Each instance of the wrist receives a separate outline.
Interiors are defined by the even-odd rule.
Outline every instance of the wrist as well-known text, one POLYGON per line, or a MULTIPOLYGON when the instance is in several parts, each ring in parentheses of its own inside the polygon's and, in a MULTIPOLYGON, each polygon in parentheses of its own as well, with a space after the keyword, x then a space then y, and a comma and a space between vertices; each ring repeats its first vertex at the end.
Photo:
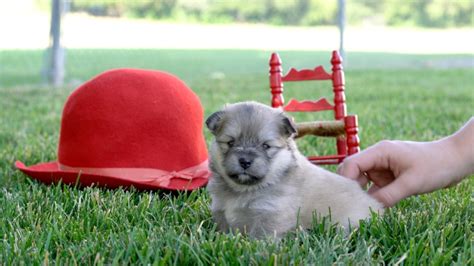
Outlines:
POLYGON ((453 165, 451 167, 456 170, 459 180, 468 175, 474 173, 474 116, 457 132, 439 141, 441 143, 445 146, 445 152, 447 156, 452 156, 453 165))

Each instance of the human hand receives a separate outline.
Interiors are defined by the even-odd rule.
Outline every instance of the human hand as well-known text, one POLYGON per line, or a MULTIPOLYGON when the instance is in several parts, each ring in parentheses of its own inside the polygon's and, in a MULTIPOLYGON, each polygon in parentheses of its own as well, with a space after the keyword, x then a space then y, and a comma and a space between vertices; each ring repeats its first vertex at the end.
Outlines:
POLYGON ((440 141, 428 142, 388 141, 383 141, 357 154, 351 156, 345 159, 338 169, 338 173, 349 178, 356 180, 363 186, 367 185, 369 179, 373 183, 368 192, 387 207, 393 206, 401 200, 412 195, 427 193, 435 190, 453 185, 457 183, 467 174, 465 168, 461 164, 467 160, 458 151, 452 141, 448 138, 440 141))

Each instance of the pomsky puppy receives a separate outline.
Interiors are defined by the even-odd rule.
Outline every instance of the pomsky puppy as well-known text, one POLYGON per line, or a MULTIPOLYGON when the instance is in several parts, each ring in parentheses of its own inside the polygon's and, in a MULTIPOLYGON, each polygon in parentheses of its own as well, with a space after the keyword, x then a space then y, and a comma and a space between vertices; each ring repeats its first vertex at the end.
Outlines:
POLYGON ((298 150, 293 138, 296 132, 295 124, 280 110, 253 101, 228 105, 211 115, 206 121, 206 125, 215 137, 210 148, 210 167, 213 173, 208 185, 208 190, 212 200, 211 208, 213 217, 221 231, 237 230, 254 237, 281 237, 287 232, 299 226, 311 228, 314 215, 323 216, 330 215, 331 222, 340 224, 347 229, 349 225, 355 227, 359 225, 359 220, 369 218, 371 211, 383 213, 383 206, 359 187, 358 183, 313 165, 298 150))

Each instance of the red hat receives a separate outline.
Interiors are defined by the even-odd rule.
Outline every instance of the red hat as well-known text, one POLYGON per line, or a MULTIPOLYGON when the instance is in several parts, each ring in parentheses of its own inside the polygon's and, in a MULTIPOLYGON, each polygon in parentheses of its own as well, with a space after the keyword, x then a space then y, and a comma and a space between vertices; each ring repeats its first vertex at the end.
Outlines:
POLYGON ((209 176, 206 145, 203 134, 203 111, 199 98, 180 80, 174 76, 163 72, 149 70, 127 69, 118 69, 105 72, 82 85, 69 96, 63 111, 58 151, 58 161, 38 164, 28 167, 17 160, 16 167, 33 178, 46 183, 54 183, 60 180, 64 183, 88 186, 93 184, 112 188, 132 186, 143 189, 193 190, 206 184, 209 176))

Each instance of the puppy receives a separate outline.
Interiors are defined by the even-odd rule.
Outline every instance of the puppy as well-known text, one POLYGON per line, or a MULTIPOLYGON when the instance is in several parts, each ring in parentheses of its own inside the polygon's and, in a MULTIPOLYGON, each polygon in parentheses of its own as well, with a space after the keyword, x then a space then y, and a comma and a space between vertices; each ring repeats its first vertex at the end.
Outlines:
POLYGON ((323 216, 330 215, 331 221, 339 224, 346 228, 358 225, 359 220, 369 218, 371 210, 383 212, 382 205, 363 191, 356 182, 335 174, 313 165, 298 150, 293 138, 296 132, 295 125, 280 109, 271 108, 265 105, 254 102, 244 102, 226 106, 221 110, 211 115, 206 121, 206 125, 215 137, 210 148, 210 165, 213 175, 207 187, 212 200, 211 210, 221 232, 236 229, 257 238, 273 236, 278 238, 299 226, 310 229, 314 215, 323 216))

